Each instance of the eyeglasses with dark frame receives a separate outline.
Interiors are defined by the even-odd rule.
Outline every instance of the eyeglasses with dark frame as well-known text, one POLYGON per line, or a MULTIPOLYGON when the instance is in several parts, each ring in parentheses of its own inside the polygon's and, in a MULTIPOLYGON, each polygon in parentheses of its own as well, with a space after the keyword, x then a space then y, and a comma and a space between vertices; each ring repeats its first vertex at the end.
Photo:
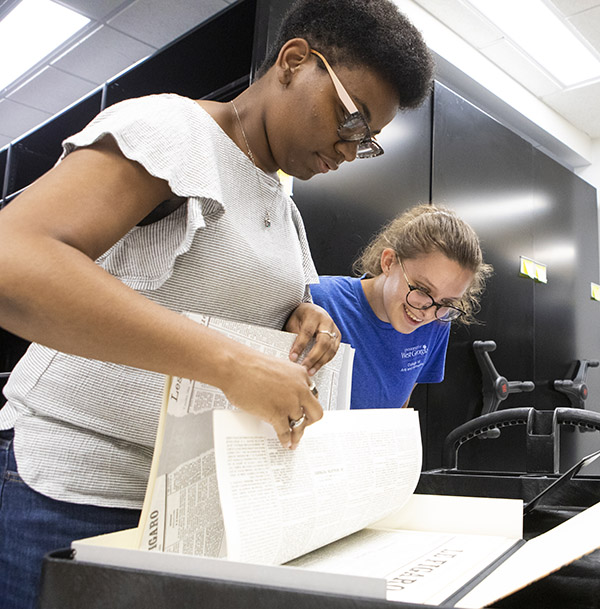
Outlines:
POLYGON ((347 113, 347 116, 339 126, 337 131, 338 135, 342 141, 354 142, 358 142, 357 158, 370 158, 379 156, 383 154, 384 150, 376 141, 365 118, 359 110, 335 73, 323 55, 317 51, 311 48, 311 52, 321 59, 332 80, 335 90, 347 113))
POLYGON ((412 284, 408 278, 402 260, 396 256, 400 265, 409 290, 406 296, 406 303, 412 308, 418 310, 426 310, 432 307, 436 307, 435 315, 436 319, 442 322, 450 322, 457 319, 465 314, 465 311, 456 306, 437 303, 427 291, 412 284))

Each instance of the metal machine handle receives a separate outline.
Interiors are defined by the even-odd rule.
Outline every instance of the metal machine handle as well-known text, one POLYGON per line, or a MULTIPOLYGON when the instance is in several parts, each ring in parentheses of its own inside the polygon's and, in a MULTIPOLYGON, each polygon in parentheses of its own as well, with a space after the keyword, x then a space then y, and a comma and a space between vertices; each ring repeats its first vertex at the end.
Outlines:
POLYGON ((600 363, 598 360, 577 360, 577 365, 575 377, 571 379, 555 380, 553 384, 555 390, 567 395, 572 407, 583 409, 585 408, 585 401, 588 396, 588 388, 585 382, 588 368, 593 367, 598 367, 600 363))
POLYGON ((442 458, 443 468, 457 470, 458 452, 463 444, 476 437, 488 433, 492 430, 515 425, 527 425, 526 468, 528 473, 558 473, 560 452, 560 426, 572 426, 590 431, 600 431, 600 413, 573 408, 558 408, 546 411, 537 410, 531 407, 520 407, 489 413, 468 421, 448 434, 444 442, 442 458))
MULTIPOLYGON (((488 341, 473 341, 473 348, 482 373, 482 390, 483 398, 482 415, 497 411, 500 403, 508 397, 510 393, 528 392, 532 391, 535 387, 534 383, 530 381, 509 381, 503 376, 499 374, 491 360, 489 353, 496 349, 496 343, 490 340, 488 341)), ((496 427, 486 432, 479 435, 479 439, 497 439, 500 435, 500 430, 496 427)))
POLYGON ((496 349, 496 343, 493 341, 473 341, 473 348, 482 372, 483 394, 483 403, 482 414, 484 415, 496 411, 500 403, 507 398, 510 393, 529 392, 534 391, 535 385, 532 381, 507 381, 507 379, 499 374, 491 360, 489 353, 496 349))

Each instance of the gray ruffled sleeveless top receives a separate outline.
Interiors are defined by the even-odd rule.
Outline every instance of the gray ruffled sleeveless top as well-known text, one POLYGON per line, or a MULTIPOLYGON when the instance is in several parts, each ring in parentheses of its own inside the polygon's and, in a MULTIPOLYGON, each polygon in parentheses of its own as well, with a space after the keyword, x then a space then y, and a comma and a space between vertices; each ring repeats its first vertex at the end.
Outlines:
MULTIPOLYGON (((275 176, 256 169, 248 158, 195 101, 175 95, 167 94, 128 100, 108 108, 79 133, 65 140, 63 156, 111 135, 127 158, 137 161, 151 174, 167 180, 174 194, 186 200, 175 212, 152 224, 135 227, 97 260, 98 264, 132 288, 171 310, 204 313, 280 329, 300 302, 310 299, 307 285, 318 281, 299 212, 275 176), (267 228, 263 222, 267 211, 272 224, 267 228)), ((31 488, 59 500, 115 507, 140 508, 143 501, 162 398, 164 376, 134 368, 73 356, 34 343, 14 370, 4 391, 8 401, 0 413, 0 429, 15 428, 15 451, 20 475, 31 488)))

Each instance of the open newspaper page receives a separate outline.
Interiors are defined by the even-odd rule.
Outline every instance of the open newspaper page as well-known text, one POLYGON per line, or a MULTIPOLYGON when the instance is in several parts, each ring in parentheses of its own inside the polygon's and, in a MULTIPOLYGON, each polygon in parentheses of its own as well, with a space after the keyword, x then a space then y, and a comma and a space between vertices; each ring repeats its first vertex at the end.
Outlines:
POLYGON ((387 600, 424 603, 431 605, 441 604, 505 554, 518 548, 519 540, 513 538, 423 531, 389 530, 367 528, 292 561, 287 565, 319 571, 356 576, 381 577, 386 580, 387 600))
POLYGON ((322 420, 306 429, 299 447, 294 452, 282 448, 273 429, 267 424, 245 413, 224 411, 214 412, 215 451, 220 494, 227 537, 227 558, 252 563, 280 564, 355 532, 400 508, 414 492, 421 470, 421 440, 417 413, 411 409, 380 409, 382 410, 326 411, 322 420))
MULTIPOLYGON (((212 411, 216 409, 235 409, 218 388, 183 378, 168 378, 165 390, 165 402, 161 414, 150 477, 140 523, 140 548, 144 549, 219 557, 226 555, 225 538, 216 475, 213 445, 212 411)), ((188 314, 190 318, 260 351, 282 359, 288 359, 295 334, 207 316, 188 314)), ((319 401, 324 409, 349 409, 353 351, 349 345, 342 344, 335 357, 313 377, 319 393, 319 401)))
POLYGON ((402 508, 363 530, 303 556, 286 564, 292 566, 324 572, 355 576, 382 578, 386 579, 388 600, 452 606, 451 597, 464 594, 499 563, 523 544, 523 501, 514 499, 413 494, 402 508))

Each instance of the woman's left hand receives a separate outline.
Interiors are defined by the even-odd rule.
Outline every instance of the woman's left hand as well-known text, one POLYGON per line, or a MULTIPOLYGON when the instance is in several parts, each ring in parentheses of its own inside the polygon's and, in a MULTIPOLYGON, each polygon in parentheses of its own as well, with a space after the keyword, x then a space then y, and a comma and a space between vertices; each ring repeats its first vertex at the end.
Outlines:
POLYGON ((298 335, 290 351, 290 360, 296 362, 309 343, 314 339, 314 344, 301 363, 307 369, 310 376, 314 375, 319 369, 334 357, 341 341, 341 333, 327 312, 321 307, 312 303, 303 303, 294 310, 286 324, 285 330, 298 335))

